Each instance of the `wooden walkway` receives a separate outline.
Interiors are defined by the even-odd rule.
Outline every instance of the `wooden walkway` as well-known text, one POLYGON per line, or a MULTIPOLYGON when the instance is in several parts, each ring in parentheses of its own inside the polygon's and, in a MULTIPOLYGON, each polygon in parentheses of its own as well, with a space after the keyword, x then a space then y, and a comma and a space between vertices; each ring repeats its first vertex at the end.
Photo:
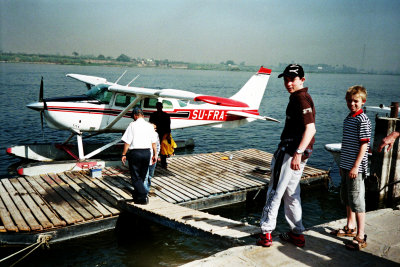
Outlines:
MULTIPOLYGON (((22 238, 19 234, 23 233, 28 243, 42 233, 49 233, 61 240, 93 233, 113 227, 122 207, 127 208, 126 201, 132 200, 128 190, 131 186, 128 169, 122 166, 118 168, 107 168, 103 170, 101 178, 91 178, 88 171, 41 174, 36 176, 13 178, 0 180, 0 245, 16 242, 21 242, 22 238)), ((162 213, 170 213, 168 209, 159 208, 165 205, 175 204, 197 209, 202 209, 246 200, 246 192, 263 189, 268 182, 269 175, 268 171, 272 154, 254 149, 179 156, 168 159, 168 169, 156 168, 156 172, 152 182, 156 197, 152 197, 150 205, 146 206, 149 212, 173 221, 181 223, 192 221, 203 225, 205 220, 188 220, 184 218, 205 218, 205 213, 197 213, 191 209, 186 209, 186 213, 179 211, 181 218, 169 217, 162 213), (225 160, 232 154, 232 159, 225 160)), ((325 179, 328 175, 327 171, 306 167, 302 180, 307 181, 325 179)), ((230 228, 230 224, 235 225, 232 220, 210 217, 209 221, 215 223, 219 221, 223 229, 230 228)), ((254 231, 246 226, 249 235, 254 231)))

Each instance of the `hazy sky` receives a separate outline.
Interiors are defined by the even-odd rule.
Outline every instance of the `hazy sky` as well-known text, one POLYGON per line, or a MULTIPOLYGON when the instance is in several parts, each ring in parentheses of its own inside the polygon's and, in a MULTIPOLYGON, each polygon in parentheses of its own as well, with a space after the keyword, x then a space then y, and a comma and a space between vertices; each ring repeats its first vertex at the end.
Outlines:
POLYGON ((217 63, 228 60, 233 60, 237 63, 244 62, 248 65, 275 65, 280 62, 296 62, 306 64, 328 63, 332 65, 343 64, 360 68, 363 62, 363 49, 365 45, 364 68, 369 69, 400 70, 400 1, 396 0, 371 1, 367 0, 314 0, 310 1, 244 0, 214 1, 202 0, 161 0, 157 1, 147 0, 142 1, 102 0, 0 0, 0 49, 6 52, 25 52, 70 55, 75 51, 82 55, 102 55, 116 57, 123 53, 129 56, 203 63, 217 63))

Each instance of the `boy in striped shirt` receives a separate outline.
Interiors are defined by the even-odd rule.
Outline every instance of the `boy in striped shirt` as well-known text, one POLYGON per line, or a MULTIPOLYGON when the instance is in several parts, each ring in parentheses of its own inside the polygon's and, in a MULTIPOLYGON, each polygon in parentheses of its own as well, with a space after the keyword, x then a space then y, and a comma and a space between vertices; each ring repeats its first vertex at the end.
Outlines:
POLYGON ((366 89, 362 86, 356 85, 349 88, 346 93, 346 98, 347 106, 350 111, 349 115, 344 119, 343 130, 342 144, 340 162, 341 186, 340 194, 342 202, 346 205, 347 217, 347 225, 342 229, 331 232, 338 236, 346 236, 355 237, 352 241, 345 246, 350 249, 358 250, 367 246, 366 240, 367 236, 364 231, 365 223, 365 190, 364 179, 367 173, 368 155, 368 151, 371 134, 371 124, 369 119, 363 111, 362 108, 366 101, 367 94, 366 89))

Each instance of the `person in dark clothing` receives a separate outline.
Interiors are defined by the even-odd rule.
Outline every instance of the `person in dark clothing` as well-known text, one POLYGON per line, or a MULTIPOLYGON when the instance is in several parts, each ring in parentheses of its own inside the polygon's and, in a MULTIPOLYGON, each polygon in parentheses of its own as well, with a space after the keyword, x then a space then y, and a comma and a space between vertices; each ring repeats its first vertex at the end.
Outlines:
MULTIPOLYGON (((159 136, 160 143, 162 143, 164 139, 165 139, 170 142, 170 135, 171 131, 170 124, 171 124, 170 115, 162 110, 163 109, 163 105, 161 102, 157 102, 156 105, 157 111, 151 114, 149 122, 155 124, 156 126, 157 132, 159 136)), ((164 169, 168 166, 166 161, 167 155, 160 154, 161 161, 161 165, 164 169)))
POLYGON ((301 233, 305 230, 302 221, 302 211, 300 193, 300 179, 308 158, 312 152, 316 130, 315 125, 315 108, 311 97, 308 92, 308 88, 304 86, 305 79, 303 68, 297 64, 290 64, 278 78, 284 77, 284 85, 290 96, 286 111, 285 127, 281 135, 281 140, 275 153, 271 163, 271 178, 267 193, 267 197, 260 221, 261 233, 259 239, 256 244, 260 246, 267 247, 272 246, 272 238, 271 233, 275 230, 279 208, 283 199, 284 206, 285 217, 291 229, 288 233, 283 233, 279 236, 282 240, 290 242, 299 247, 304 247, 305 243, 304 235, 301 233))

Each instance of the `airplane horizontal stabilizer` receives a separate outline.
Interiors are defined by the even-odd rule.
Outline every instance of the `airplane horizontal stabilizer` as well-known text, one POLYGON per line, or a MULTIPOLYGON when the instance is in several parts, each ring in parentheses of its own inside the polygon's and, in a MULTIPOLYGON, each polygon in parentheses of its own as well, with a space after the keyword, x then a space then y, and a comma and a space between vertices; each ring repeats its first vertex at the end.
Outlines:
POLYGON ((227 114, 230 115, 234 115, 242 117, 256 119, 263 120, 267 120, 276 122, 280 123, 280 121, 276 119, 270 117, 262 116, 257 115, 244 112, 238 111, 228 111, 227 114))

